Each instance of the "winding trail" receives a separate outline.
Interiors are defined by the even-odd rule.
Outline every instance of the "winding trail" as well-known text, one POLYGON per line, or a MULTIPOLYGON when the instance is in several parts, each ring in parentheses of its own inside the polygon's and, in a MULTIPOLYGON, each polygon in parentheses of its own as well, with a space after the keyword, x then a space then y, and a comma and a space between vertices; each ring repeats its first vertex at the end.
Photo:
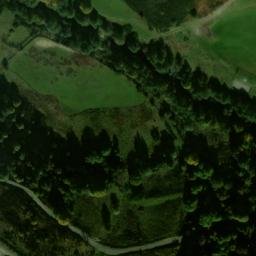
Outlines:
POLYGON ((214 10, 213 12, 206 16, 196 20, 190 24, 191 28, 194 32, 196 35, 200 36, 201 34, 202 27, 207 26, 211 23, 214 22, 215 19, 223 14, 236 0, 229 0, 214 10))
POLYGON ((219 16, 223 14, 222 13, 226 11, 236 0, 229 0, 227 1, 223 4, 218 7, 212 12, 206 16, 199 19, 200 23, 203 24, 207 22, 209 22, 213 20, 219 16))
MULTIPOLYGON (((79 228, 70 224, 66 227, 70 229, 69 230, 78 235, 84 240, 91 246, 97 250, 104 253, 108 255, 118 255, 142 251, 149 250, 171 244, 176 243, 180 243, 182 238, 181 236, 176 236, 163 239, 157 241, 136 246, 132 246, 124 248, 117 248, 102 244, 95 238, 91 238, 87 233, 83 231, 79 228)), ((13 186, 22 190, 49 216, 57 221, 58 221, 58 218, 51 209, 42 202, 33 191, 13 181, 2 179, 0 179, 0 183, 4 183, 13 186)), ((11 254, 11 256, 15 256, 18 254, 11 254)), ((1 249, 1 242, 0 247, 1 249)))

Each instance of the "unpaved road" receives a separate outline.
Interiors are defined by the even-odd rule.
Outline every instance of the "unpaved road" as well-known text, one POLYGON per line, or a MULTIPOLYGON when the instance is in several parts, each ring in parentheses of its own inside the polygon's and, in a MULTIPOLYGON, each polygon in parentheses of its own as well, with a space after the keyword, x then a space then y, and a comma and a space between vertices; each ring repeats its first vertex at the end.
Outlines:
MULTIPOLYGON (((181 236, 170 237, 153 242, 144 244, 143 245, 133 246, 122 248, 117 248, 102 244, 99 241, 99 239, 89 237, 87 233, 83 231, 79 228, 70 224, 67 227, 74 233, 80 236, 84 240, 88 242, 88 244, 95 248, 95 249, 108 255, 118 255, 142 251, 149 250, 171 244, 176 243, 180 243, 182 238, 181 236)), ((0 182, 13 186, 22 190, 49 216, 57 221, 58 221, 58 218, 51 209, 42 202, 33 191, 15 182, 8 180, 0 179, 0 182)), ((13 254, 9 256, 17 256, 13 254)), ((0 246, 1 248, 1 243, 0 246)))
POLYGON ((226 2, 217 8, 212 12, 208 15, 200 19, 199 20, 201 24, 203 24, 209 22, 213 20, 217 17, 219 16, 235 2, 237 0, 230 0, 226 2))
POLYGON ((217 8, 212 12, 208 15, 204 17, 200 18, 195 18, 186 22, 183 23, 179 26, 171 28, 169 31, 162 33, 163 38, 164 37, 168 37, 170 35, 177 34, 175 33, 181 32, 186 30, 190 30, 191 31, 195 34, 199 36, 201 35, 202 28, 207 25, 219 16, 233 4, 236 0, 229 0, 219 7, 217 8))

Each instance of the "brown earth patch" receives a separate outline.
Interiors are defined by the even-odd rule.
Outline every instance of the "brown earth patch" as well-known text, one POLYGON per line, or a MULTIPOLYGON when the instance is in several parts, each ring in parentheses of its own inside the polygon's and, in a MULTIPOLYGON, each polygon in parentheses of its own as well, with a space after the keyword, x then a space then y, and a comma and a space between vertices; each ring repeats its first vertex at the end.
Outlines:
POLYGON ((213 33, 208 24, 204 24, 200 29, 200 34, 204 36, 209 38, 212 37, 213 37, 213 33))
POLYGON ((196 8, 198 16, 202 17, 205 16, 206 16, 211 13, 214 9, 228 1, 229 0, 196 0, 196 8))
POLYGON ((97 61, 90 57, 82 54, 80 53, 75 52, 72 56, 72 61, 78 66, 95 66, 99 63, 97 61))

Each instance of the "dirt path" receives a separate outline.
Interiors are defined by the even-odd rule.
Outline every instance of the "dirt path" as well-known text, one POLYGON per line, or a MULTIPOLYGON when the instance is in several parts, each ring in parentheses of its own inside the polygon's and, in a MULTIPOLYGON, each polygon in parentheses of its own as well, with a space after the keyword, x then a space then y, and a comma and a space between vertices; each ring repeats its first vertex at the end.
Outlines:
POLYGON ((190 24, 191 30, 194 31, 195 34, 199 36, 203 34, 202 33, 204 27, 209 25, 212 22, 219 16, 229 8, 236 0, 229 0, 218 8, 208 15, 202 18, 196 20, 190 24))
POLYGON ((233 4, 236 0, 230 0, 226 2, 216 9, 214 11, 208 15, 200 19, 199 20, 201 24, 203 24, 209 22, 213 20, 217 17, 219 16, 233 4))
POLYGON ((40 48, 47 48, 45 49, 52 48, 58 48, 63 50, 69 52, 73 53, 75 51, 70 48, 63 45, 55 42, 46 38, 42 37, 37 37, 35 40, 35 45, 40 48))
MULTIPOLYGON (((102 244, 99 242, 100 240, 96 238, 91 238, 87 233, 83 231, 78 227, 77 227, 70 224, 66 226, 69 230, 78 235, 90 245, 95 248, 95 249, 108 255, 118 255, 142 251, 149 250, 171 244, 176 243, 180 243, 182 238, 181 236, 176 236, 163 239, 154 242, 136 246, 132 246, 124 248, 117 248, 102 244)), ((15 182, 8 180, 0 179, 0 182, 13 186, 24 191, 42 210, 49 216, 57 221, 59 221, 58 217, 54 213, 51 209, 42 202, 33 191, 15 182)), ((17 256, 13 254, 9 256, 17 256)), ((0 246, 1 249, 1 243, 0 246)))
POLYGON ((229 0, 216 9, 208 15, 204 17, 200 18, 196 18, 189 21, 183 23, 179 26, 171 28, 168 32, 165 32, 161 34, 161 36, 166 37, 167 37, 176 33, 181 32, 185 30, 189 30, 194 32, 195 34, 200 36, 201 35, 202 27, 203 27, 211 22, 216 18, 219 16, 233 4, 236 0, 229 0))

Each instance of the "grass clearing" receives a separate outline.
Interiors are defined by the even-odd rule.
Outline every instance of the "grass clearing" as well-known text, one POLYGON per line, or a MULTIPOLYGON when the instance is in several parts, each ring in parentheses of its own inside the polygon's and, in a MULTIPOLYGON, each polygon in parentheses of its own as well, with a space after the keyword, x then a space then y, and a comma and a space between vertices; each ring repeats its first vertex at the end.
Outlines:
POLYGON ((176 194, 172 194, 164 196, 159 197, 145 198, 135 199, 131 201, 131 203, 138 206, 149 207, 163 204, 163 203, 167 202, 171 203, 170 201, 176 200, 177 199, 182 198, 182 193, 178 193, 176 194))
POLYGON ((138 34, 141 40, 146 41, 150 40, 153 37, 157 36, 157 32, 153 30, 150 30, 148 26, 147 21, 139 15, 139 14, 129 7, 127 3, 123 0, 119 1, 113 0, 104 1, 100 0, 92 0, 92 4, 94 7, 98 12, 109 20, 123 25, 124 24, 131 24, 133 28, 138 34))
POLYGON ((165 127, 164 123, 159 117, 157 112, 150 105, 142 94, 137 91, 136 86, 125 77, 116 73, 93 59, 82 55, 50 40, 43 38, 37 38, 28 45, 10 62, 9 69, 7 73, 9 80, 14 81, 19 85, 20 92, 41 112, 45 115, 47 124, 64 137, 68 130, 73 129, 77 136, 80 137, 85 126, 93 127, 96 133, 100 132, 103 129, 107 130, 110 136, 118 133, 121 155, 126 156, 133 146, 133 139, 137 132, 142 134, 150 149, 154 143, 150 133, 152 126, 165 127))
POLYGON ((0 25, 1 23, 0 30, 0 37, 2 38, 3 35, 7 33, 8 33, 9 29, 11 29, 14 18, 14 16, 11 12, 6 9, 5 9, 1 12, 0 17, 0 25))
POLYGON ((159 239, 167 237, 176 236, 178 235, 181 229, 181 225, 183 217, 183 211, 181 206, 182 204, 182 198, 171 201, 167 201, 159 205, 154 205, 143 208, 139 207, 137 210, 137 214, 139 221, 140 225, 140 229, 143 237, 149 241, 157 238, 159 239), (161 215, 161 218, 158 217, 161 215))
POLYGON ((243 88, 248 91, 250 86, 250 92, 254 93, 256 89, 256 52, 253 50, 256 43, 256 35, 254 32, 254 25, 256 22, 256 4, 254 0, 237 0, 231 1, 218 9, 207 17, 200 19, 195 19, 181 25, 178 30, 166 37, 167 41, 187 59, 193 67, 199 66, 210 75, 216 76, 229 85, 235 87, 243 88))
POLYGON ((18 50, 17 48, 31 36, 31 33, 29 29, 21 25, 17 26, 18 27, 13 27, 14 18, 14 14, 9 11, 9 10, 4 8, 0 14, 0 22, 1 26, 0 27, 0 60, 5 57, 8 58, 13 56, 18 50))
POLYGON ((110 21, 118 23, 122 25, 126 24, 130 24, 137 33, 141 41, 147 42, 154 38, 168 34, 171 26, 175 24, 174 20, 181 21, 189 12, 193 8, 194 4, 194 0, 183 0, 176 2, 165 0, 143 0, 139 1, 135 0, 119 0, 121 1, 111 0, 106 1, 98 0, 92 0, 92 5, 102 16, 106 17, 110 21))
POLYGON ((255 31, 256 17, 256 5, 255 1, 247 0, 239 0, 230 7, 230 10, 227 10, 212 26, 212 30, 214 38, 213 42, 209 42, 214 50, 219 56, 239 69, 243 70, 249 73, 256 75, 256 51, 254 50, 256 43, 256 35, 255 31))
POLYGON ((157 126, 163 129, 165 126, 164 122, 159 117, 157 112, 146 102, 140 105, 131 107, 123 108, 99 109, 92 110, 88 110, 78 115, 72 116, 73 129, 79 137, 84 126, 88 126, 93 127, 96 132, 100 132, 101 129, 104 129, 108 131, 110 135, 118 134, 120 152, 122 156, 126 156, 130 150, 134 147, 134 143, 133 139, 138 131, 142 135, 146 142, 150 150, 153 148, 154 142, 151 136, 150 131, 153 126, 157 126))
POLYGON ((143 95, 138 92, 134 84, 125 77, 116 73, 107 67, 92 59, 83 55, 67 50, 63 47, 58 47, 58 44, 52 42, 45 43, 45 38, 37 38, 28 45, 22 51, 17 54, 10 64, 10 70, 20 76, 28 85, 31 88, 42 94, 55 96, 58 100, 63 110, 69 114, 73 114, 81 112, 87 109, 102 108, 127 107, 138 105, 143 103, 145 99, 143 95))
POLYGON ((168 37, 167 41, 171 46, 175 50, 180 52, 184 58, 188 61, 193 68, 199 66, 210 76, 215 76, 219 77, 221 81, 227 82, 231 84, 236 74, 234 69, 232 65, 221 59, 218 56, 209 45, 203 38, 197 36, 189 30, 184 30, 176 33, 168 37))

